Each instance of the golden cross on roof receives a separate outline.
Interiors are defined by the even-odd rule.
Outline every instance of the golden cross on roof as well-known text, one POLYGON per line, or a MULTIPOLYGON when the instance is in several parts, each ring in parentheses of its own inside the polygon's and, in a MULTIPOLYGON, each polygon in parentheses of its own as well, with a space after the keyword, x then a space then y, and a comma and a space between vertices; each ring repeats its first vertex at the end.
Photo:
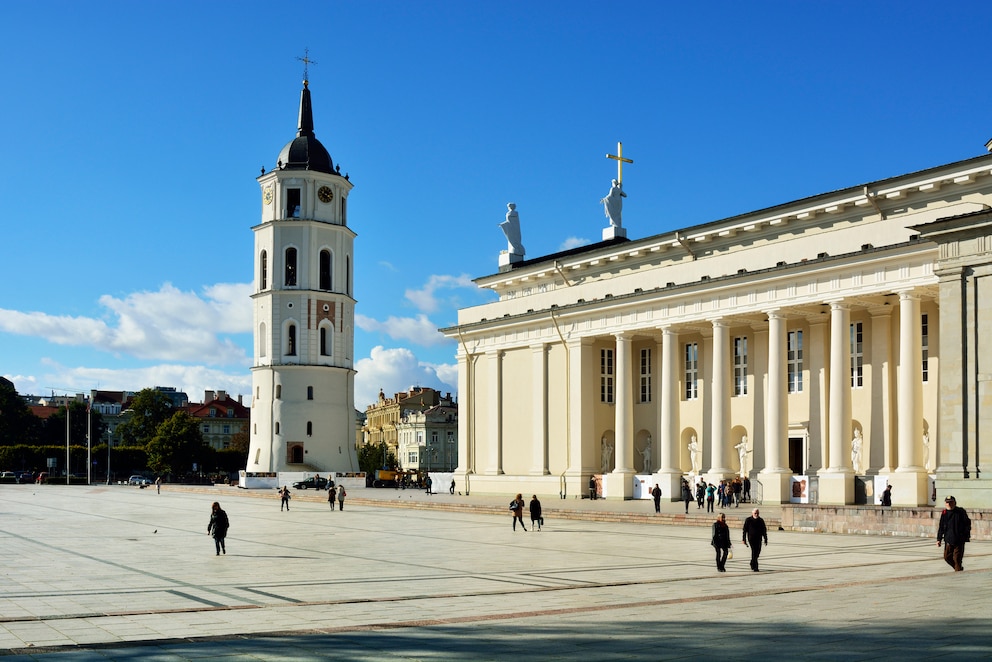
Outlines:
POLYGON ((617 183, 622 185, 622 167, 623 163, 628 163, 632 164, 634 160, 625 158, 622 155, 622 143, 618 141, 617 150, 617 155, 607 154, 605 158, 613 159, 617 161, 618 172, 617 183))
POLYGON ((304 62, 304 82, 308 81, 308 68, 309 64, 317 64, 316 61, 309 58, 309 49, 305 47, 305 53, 303 57, 297 57, 296 60, 304 62))

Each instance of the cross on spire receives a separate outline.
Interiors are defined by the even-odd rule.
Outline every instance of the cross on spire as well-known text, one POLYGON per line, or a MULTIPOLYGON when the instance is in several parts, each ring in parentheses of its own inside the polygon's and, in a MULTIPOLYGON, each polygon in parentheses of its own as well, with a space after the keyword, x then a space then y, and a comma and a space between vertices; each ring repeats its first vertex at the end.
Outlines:
POLYGON ((622 185, 622 167, 623 163, 628 163, 632 164, 633 160, 622 157, 622 143, 618 141, 617 150, 617 155, 607 154, 606 158, 612 159, 617 161, 618 172, 617 183, 622 185))
POLYGON ((314 60, 309 58, 309 48, 305 48, 305 53, 303 57, 296 57, 297 61, 302 61, 304 64, 304 84, 307 84, 309 79, 308 72, 308 68, 310 64, 319 64, 314 60))

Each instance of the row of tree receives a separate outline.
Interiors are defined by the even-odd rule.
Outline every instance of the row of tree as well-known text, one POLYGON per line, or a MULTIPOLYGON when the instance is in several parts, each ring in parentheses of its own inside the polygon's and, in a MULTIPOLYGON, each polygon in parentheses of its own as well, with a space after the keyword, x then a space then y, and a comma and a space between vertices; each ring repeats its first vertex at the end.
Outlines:
MULTIPOLYGON (((243 468, 248 448, 247 432, 238 436, 230 449, 218 451, 205 444, 199 423, 184 410, 174 410, 171 400, 161 391, 149 388, 139 392, 130 402, 131 415, 116 428, 122 444, 112 450, 131 464, 112 462, 112 466, 124 468, 129 472, 149 470, 159 475, 187 476, 197 471, 219 471, 227 473, 243 468)), ((68 437, 71 459, 73 446, 85 453, 88 432, 91 440, 102 440, 108 425, 98 412, 88 413, 84 402, 72 402, 46 419, 36 417, 8 380, 0 380, 0 468, 37 470, 40 452, 46 457, 64 457, 68 437), (61 454, 53 453, 55 448, 61 449, 61 454)), ((95 444, 90 447, 91 458, 99 465, 107 453, 107 444, 95 444)))

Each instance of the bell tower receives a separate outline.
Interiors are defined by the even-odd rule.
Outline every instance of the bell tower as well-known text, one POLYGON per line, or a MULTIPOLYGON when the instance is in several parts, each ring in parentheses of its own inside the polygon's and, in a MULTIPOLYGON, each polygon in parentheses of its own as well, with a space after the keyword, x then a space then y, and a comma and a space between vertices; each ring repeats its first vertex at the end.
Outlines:
POLYGON ((310 471, 319 472, 358 472, 354 402, 354 343, 353 244, 356 234, 348 227, 347 198, 353 186, 315 135, 310 90, 305 77, 301 94, 297 135, 281 149, 275 168, 258 176, 261 193, 261 220, 254 228, 253 351, 251 424, 246 472, 310 471))

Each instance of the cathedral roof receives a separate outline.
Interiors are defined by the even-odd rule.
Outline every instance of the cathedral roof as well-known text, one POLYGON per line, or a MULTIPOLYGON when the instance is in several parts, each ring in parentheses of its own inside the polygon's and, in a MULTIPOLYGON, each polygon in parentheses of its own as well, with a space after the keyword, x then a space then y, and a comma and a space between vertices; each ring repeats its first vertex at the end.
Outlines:
POLYGON ((336 174, 332 160, 327 150, 316 137, 313 128, 313 119, 310 93, 307 80, 305 81, 301 95, 297 136, 282 148, 278 160, 280 169, 293 169, 310 170, 332 174, 336 174))

